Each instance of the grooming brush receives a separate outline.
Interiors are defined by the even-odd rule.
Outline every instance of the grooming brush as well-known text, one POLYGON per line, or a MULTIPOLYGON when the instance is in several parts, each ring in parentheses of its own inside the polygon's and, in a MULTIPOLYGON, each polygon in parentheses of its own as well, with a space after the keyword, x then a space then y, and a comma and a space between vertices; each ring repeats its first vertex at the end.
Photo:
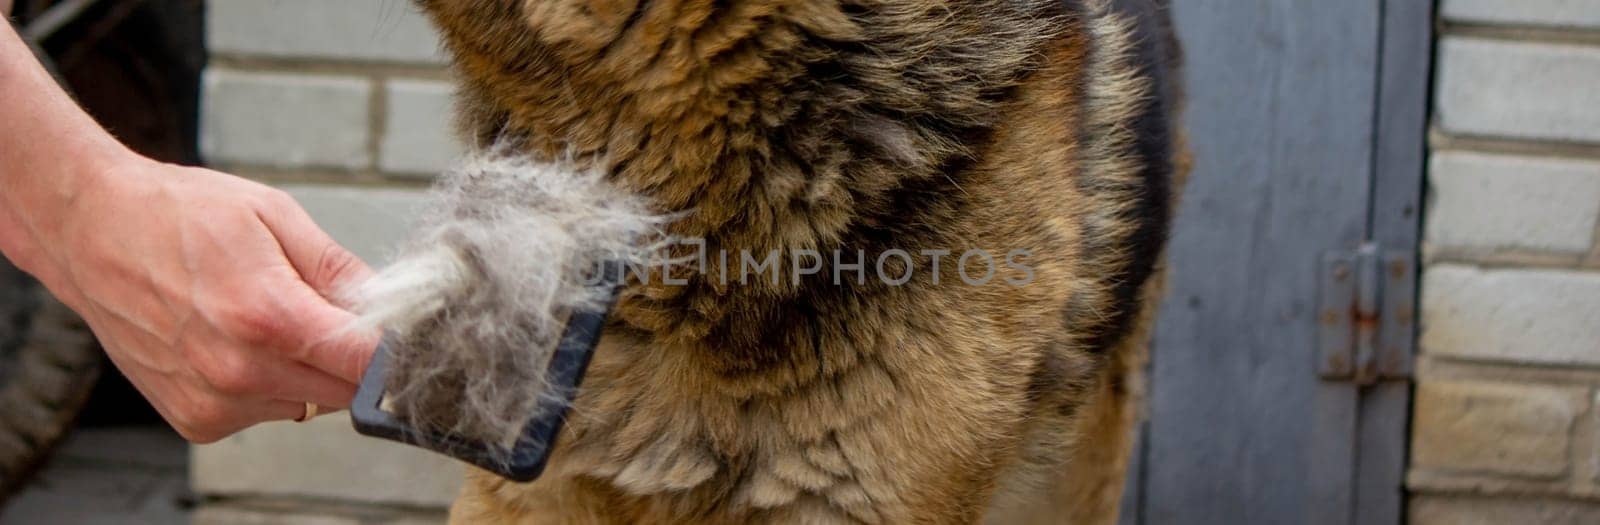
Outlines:
POLYGON ((386 389, 391 375, 388 342, 381 343, 364 375, 350 410, 355 428, 361 434, 411 445, 452 457, 517 482, 529 482, 538 478, 543 471, 597 344, 610 308, 614 305, 624 279, 624 264, 613 262, 602 265, 598 287, 607 298, 599 309, 575 311, 569 317, 550 360, 547 373, 552 395, 541 397, 535 410, 523 428, 520 438, 507 450, 507 446, 462 436, 426 430, 409 424, 385 407, 386 389))

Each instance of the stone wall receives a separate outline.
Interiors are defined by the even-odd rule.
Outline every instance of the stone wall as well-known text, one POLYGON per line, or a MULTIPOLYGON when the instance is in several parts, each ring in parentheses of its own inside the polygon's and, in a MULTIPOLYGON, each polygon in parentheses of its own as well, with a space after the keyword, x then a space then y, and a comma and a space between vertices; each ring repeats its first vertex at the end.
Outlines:
POLYGON ((1441 30, 1438 46, 1422 301, 1421 361, 1414 410, 1409 488, 1412 492, 1410 516, 1417 524, 1496 523, 1600 523, 1600 412, 1596 408, 1600 371, 1600 128, 1600 0, 1440 0, 1441 30))
MULTIPOLYGON (((437 40, 428 23, 409 0, 209 0, 207 42, 211 57, 204 79, 201 147, 210 166, 272 184, 289 190, 334 237, 376 265, 404 233, 427 180, 458 155, 449 122, 451 87, 437 40)), ((355 435, 346 416, 338 413, 307 424, 277 423, 264 425, 214 445, 192 448, 192 485, 202 503, 195 516, 196 524, 355 523, 403 521, 436 522, 457 489, 462 471, 453 461, 414 449, 355 435)))

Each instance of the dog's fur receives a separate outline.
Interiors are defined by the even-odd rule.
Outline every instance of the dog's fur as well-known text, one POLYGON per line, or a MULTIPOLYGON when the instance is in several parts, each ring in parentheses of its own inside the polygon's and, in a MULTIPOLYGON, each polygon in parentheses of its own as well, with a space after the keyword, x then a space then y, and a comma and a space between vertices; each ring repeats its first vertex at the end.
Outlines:
POLYGON ((901 248, 916 256, 914 278, 902 286, 831 279, 833 260, 815 278, 726 284, 711 276, 688 274, 686 287, 650 281, 631 285, 612 318, 545 477, 525 486, 474 471, 451 516, 458 522, 633 523, 863 522, 868 523, 1113 523, 1136 409, 1150 305, 1176 177, 1184 171, 1174 125, 1178 109, 1177 52, 1163 0, 419 0, 445 34, 462 86, 463 130, 483 145, 515 140, 517 149, 540 159, 575 159, 605 173, 609 183, 674 216, 668 234, 705 239, 708 251, 867 253, 901 248), (937 262, 921 250, 973 250, 1030 250, 1031 284, 1012 288, 1001 280, 1029 277, 1003 265, 990 286, 962 284, 952 256, 937 262))

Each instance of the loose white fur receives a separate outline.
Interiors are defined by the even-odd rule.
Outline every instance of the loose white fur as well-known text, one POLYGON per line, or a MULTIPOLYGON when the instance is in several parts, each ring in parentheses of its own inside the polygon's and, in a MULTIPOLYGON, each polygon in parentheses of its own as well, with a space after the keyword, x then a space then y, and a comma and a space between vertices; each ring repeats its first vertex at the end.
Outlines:
POLYGON ((598 171, 581 169, 569 162, 541 162, 507 153, 507 148, 495 148, 468 159, 443 177, 433 191, 431 206, 395 262, 350 291, 362 326, 387 330, 391 360, 386 406, 417 428, 509 447, 515 444, 525 423, 539 410, 541 396, 556 395, 546 377, 549 360, 571 312, 600 308, 607 297, 590 279, 603 262, 645 263, 664 219, 651 213, 644 200, 609 186, 598 171))

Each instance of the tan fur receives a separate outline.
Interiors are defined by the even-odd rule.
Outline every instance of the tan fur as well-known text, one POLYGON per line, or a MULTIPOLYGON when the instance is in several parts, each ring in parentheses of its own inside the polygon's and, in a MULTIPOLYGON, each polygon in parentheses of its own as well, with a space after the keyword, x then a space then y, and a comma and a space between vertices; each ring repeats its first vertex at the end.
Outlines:
POLYGON ((930 256, 916 255, 916 277, 906 286, 755 279, 742 286, 688 273, 688 286, 633 282, 611 320, 545 476, 525 486, 474 471, 452 513, 454 522, 598 523, 1106 523, 1115 522, 1155 286, 1144 281, 1157 256, 1147 226, 1164 226, 1168 184, 1141 176, 1149 159, 1137 155, 1138 116, 1166 93, 1137 67, 1133 20, 1112 12, 1109 0, 1060 3, 1042 0, 429 0, 422 2, 443 29, 463 83, 462 126, 485 145, 514 138, 529 153, 551 159, 568 154, 607 171, 612 182, 681 217, 669 233, 706 239, 707 248, 749 251, 939 249, 1031 250, 1032 282, 1020 288, 998 283, 1025 275, 1003 264, 989 286, 964 285, 946 257, 935 285, 930 256))

